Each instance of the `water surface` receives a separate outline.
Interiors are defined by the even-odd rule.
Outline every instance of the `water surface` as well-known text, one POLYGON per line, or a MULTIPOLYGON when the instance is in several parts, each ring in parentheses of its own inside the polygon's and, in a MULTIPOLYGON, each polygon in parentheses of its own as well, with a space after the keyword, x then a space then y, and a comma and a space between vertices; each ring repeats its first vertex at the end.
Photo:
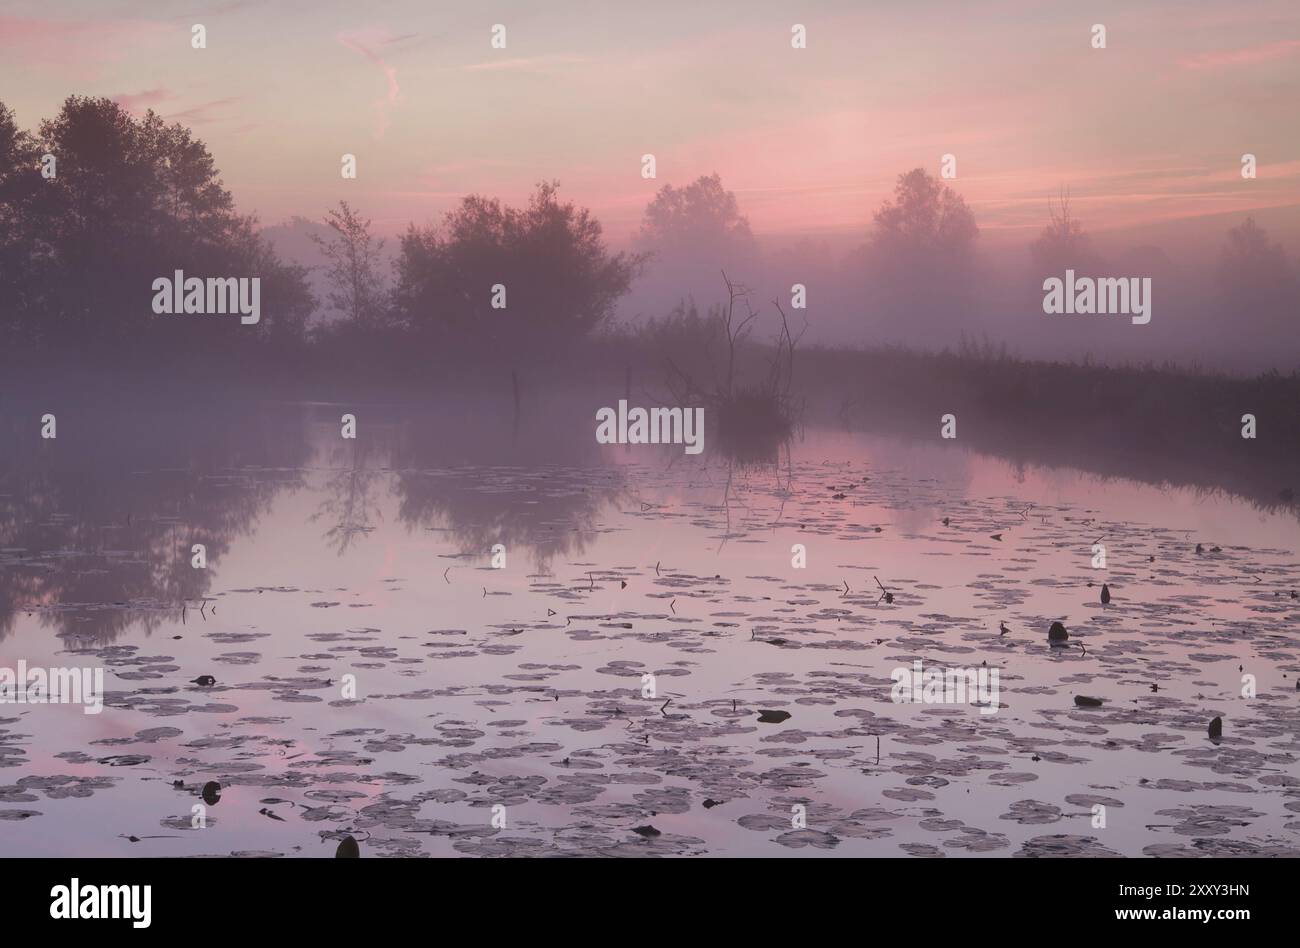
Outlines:
POLYGON ((362 855, 1300 855, 1300 598, 1295 513, 1264 511, 1230 496, 1023 466, 949 445, 809 429, 771 464, 740 466, 667 448, 598 448, 586 423, 516 428, 450 405, 426 415, 365 406, 356 442, 339 438, 339 405, 267 405, 255 415, 216 412, 202 421, 150 417, 108 427, 61 418, 58 440, 40 443, 9 417, 0 501, 0 665, 103 666, 109 706, 97 717, 70 706, 0 706, 0 851, 5 855, 330 855, 345 834, 360 840, 362 855), (1000 708, 894 703, 890 673, 919 659, 928 665, 999 670, 1000 708), (191 825, 206 782, 222 785, 203 829, 191 825), (1070 629, 1068 647, 1050 648, 1046 630, 1056 620, 1070 629), (207 545, 208 569, 190 568, 191 544, 207 545), (1094 543, 1106 545, 1107 569, 1092 569, 1094 543), (807 568, 792 567, 792 545, 805 546, 807 568), (505 568, 492 568, 493 545, 504 546, 505 568), (1077 695, 1103 699, 1100 708, 1076 707, 1077 695), (1206 734, 1213 717, 1224 720, 1220 741, 1206 734))

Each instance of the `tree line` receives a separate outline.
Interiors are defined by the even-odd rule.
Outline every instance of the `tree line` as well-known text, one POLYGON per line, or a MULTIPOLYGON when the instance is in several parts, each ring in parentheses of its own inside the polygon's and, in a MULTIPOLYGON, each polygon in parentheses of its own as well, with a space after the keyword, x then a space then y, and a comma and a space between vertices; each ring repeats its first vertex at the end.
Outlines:
MULTIPOLYGON (((179 358, 255 347, 269 353, 299 352, 314 345, 475 349, 490 354, 510 349, 535 353, 571 344, 610 324, 616 310, 648 268, 654 268, 673 293, 704 284, 722 288, 716 274, 762 270, 750 225, 716 173, 681 187, 663 186, 649 203, 631 250, 614 252, 592 212, 561 197, 557 182, 542 181, 522 208, 483 195, 468 195, 435 226, 410 225, 400 236, 391 266, 366 219, 346 201, 326 213, 318 242, 326 287, 317 299, 306 268, 281 258, 251 216, 240 214, 206 146, 181 124, 169 124, 151 110, 138 119, 110 99, 70 96, 55 117, 26 132, 0 102, 0 345, 8 358, 79 351, 107 358, 126 353, 179 358), (263 319, 255 326, 235 327, 222 320, 154 316, 149 306, 151 281, 176 270, 195 275, 260 277, 263 319)), ((846 262, 872 287, 869 298, 858 302, 866 328, 911 325, 928 312, 949 331, 969 304, 979 227, 962 196, 919 167, 899 176, 893 195, 877 210, 862 253, 846 262)), ((1221 259, 1220 287, 1233 306, 1294 311, 1297 289, 1296 264, 1251 219, 1230 231, 1221 259)), ((1105 268, 1063 197, 1030 251, 1032 269, 1048 275, 1105 268)))

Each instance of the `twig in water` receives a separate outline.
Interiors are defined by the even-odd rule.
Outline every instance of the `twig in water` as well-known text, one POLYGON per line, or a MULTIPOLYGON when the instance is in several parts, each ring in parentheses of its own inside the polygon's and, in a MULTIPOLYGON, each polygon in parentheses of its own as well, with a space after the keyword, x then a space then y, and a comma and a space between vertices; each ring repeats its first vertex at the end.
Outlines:
POLYGON ((892 604, 894 599, 892 592, 888 591, 873 574, 873 578, 877 583, 877 584, 882 591, 881 595, 877 600, 877 604, 883 599, 888 604, 892 604))

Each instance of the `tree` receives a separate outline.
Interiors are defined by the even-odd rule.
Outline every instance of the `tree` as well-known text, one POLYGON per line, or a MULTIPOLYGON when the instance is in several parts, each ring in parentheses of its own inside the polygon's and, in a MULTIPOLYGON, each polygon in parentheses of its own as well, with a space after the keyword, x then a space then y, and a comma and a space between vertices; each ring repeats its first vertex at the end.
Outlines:
POLYGON ((935 264, 949 267, 968 263, 978 230, 972 213, 959 195, 920 167, 899 176, 892 201, 886 200, 874 216, 874 230, 871 237, 871 247, 886 264, 911 269, 919 264, 927 268, 935 264))
POLYGON ((612 254, 606 248, 600 223, 585 209, 557 198, 558 183, 541 182, 525 208, 516 208, 473 194, 446 215, 441 229, 410 227, 401 239, 394 298, 397 310, 410 328, 424 332, 440 332, 483 343, 529 346, 561 343, 588 333, 609 317, 618 299, 626 293, 644 258, 624 253, 612 254))
MULTIPOLYGON (((302 269, 285 266, 255 231, 255 219, 238 214, 205 145, 179 124, 168 125, 152 111, 137 120, 109 99, 71 96, 54 119, 42 122, 34 146, 22 145, 0 176, 6 183, 39 153, 56 157, 56 175, 45 180, 35 171, 38 186, 2 203, 6 254, 23 260, 18 306, 5 314, 11 329, 36 344, 103 353, 114 346, 140 352, 183 349, 200 340, 233 347, 252 339, 287 338, 299 333, 312 304, 302 269), (160 320, 151 310, 152 282, 159 277, 171 277, 175 269, 200 277, 259 277, 262 283, 262 322, 234 331, 230 321, 198 318, 160 320)), ((6 122, 0 122, 0 140, 16 141, 6 122)))
POLYGON ((1230 230, 1219 262, 1218 277, 1224 309, 1231 314, 1233 323, 1240 321, 1262 327, 1273 324, 1293 332, 1295 315, 1300 306, 1300 285, 1294 265, 1281 245, 1270 240, 1266 231, 1258 226, 1252 217, 1248 217, 1241 225, 1230 230))
POLYGON ((879 342, 947 346, 955 344, 972 305, 974 242, 979 232, 972 213, 961 196, 919 167, 899 176, 892 200, 886 200, 874 216, 874 227, 868 242, 866 260, 867 281, 864 290, 879 342))
POLYGON ((326 298, 330 306, 353 327, 366 330, 378 328, 385 320, 384 289, 378 270, 384 240, 375 241, 370 234, 371 221, 360 217, 346 201, 339 201, 339 209, 330 209, 323 222, 331 232, 327 238, 314 233, 309 235, 326 259, 326 274, 330 288, 326 298))
POLYGON ((16 316, 33 305, 30 297, 33 286, 32 271, 36 262, 33 251, 35 244, 31 206, 43 182, 38 169, 39 156, 35 140, 29 133, 18 128, 13 112, 0 103, 0 343, 12 348, 26 341, 26 329, 16 316))
POLYGON ((740 261, 726 257, 748 257, 754 254, 754 240, 747 218, 741 214, 734 193, 724 189, 719 174, 701 177, 684 188, 674 188, 671 184, 663 186, 646 208, 638 237, 639 244, 646 251, 669 257, 682 256, 697 257, 702 249, 714 257, 707 263, 715 275, 719 267, 733 266, 740 261))
POLYGON ((637 309, 660 315, 689 299, 713 299, 718 291, 718 274, 721 269, 750 282, 758 278, 759 252, 747 218, 741 214, 735 194, 724 189, 720 176, 714 172, 680 188, 665 184, 646 207, 634 244, 650 259, 651 278, 638 284, 632 300, 637 309))
MULTIPOLYGON (((1079 274, 1095 275, 1101 268, 1100 261, 1092 249, 1090 238, 1083 230, 1081 223, 1071 215, 1069 192, 1063 190, 1060 196, 1057 209, 1048 201, 1049 223, 1031 245, 1030 251, 1034 274, 1040 280, 1053 276, 1063 276, 1065 269, 1073 269, 1079 274)), ((1034 292, 1039 292, 1035 283, 1034 292)))

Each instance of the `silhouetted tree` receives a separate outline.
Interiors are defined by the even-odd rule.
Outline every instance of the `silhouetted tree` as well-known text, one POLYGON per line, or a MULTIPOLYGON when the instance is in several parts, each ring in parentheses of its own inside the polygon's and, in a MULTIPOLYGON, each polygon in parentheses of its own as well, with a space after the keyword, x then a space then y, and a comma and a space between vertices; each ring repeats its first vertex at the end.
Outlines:
MULTIPOLYGON (((1084 231, 1078 219, 1072 216, 1069 194, 1063 191, 1055 209, 1049 199, 1049 223, 1029 247, 1034 273, 1040 280, 1052 276, 1061 276, 1066 269, 1073 269, 1079 274, 1095 275, 1100 270, 1100 262, 1092 248, 1090 239, 1084 231)), ((1039 292, 1035 284, 1034 293, 1039 292)))
POLYGON ((17 316, 31 306, 35 281, 33 272, 40 262, 34 252, 37 223, 31 207, 43 182, 38 167, 39 154, 34 137, 17 127, 13 112, 0 103, 0 344, 11 347, 26 343, 32 327, 21 324, 17 316))
POLYGON ((647 206, 634 244, 647 255, 650 278, 638 284, 632 298, 636 308, 658 315, 690 299, 710 300, 716 297, 719 269, 751 282, 759 277, 759 251, 746 217, 741 213, 734 193, 724 188, 719 174, 702 176, 684 187, 663 186, 647 206))
POLYGON ((950 268, 968 262, 978 230, 972 213, 959 195, 920 167, 899 176, 892 201, 887 200, 875 214, 871 245, 876 254, 889 265, 910 269, 920 265, 928 268, 936 264, 950 268))
POLYGON ((511 208, 496 200, 472 194, 446 216, 441 229, 412 227, 402 236, 394 297, 396 309, 408 326, 420 332, 441 331, 480 342, 533 346, 570 340, 591 331, 608 317, 618 299, 626 293, 643 258, 625 253, 611 254, 606 248, 600 223, 586 209, 558 199, 556 182, 540 183, 526 208, 511 208), (492 307, 495 286, 505 287, 504 308, 492 307))
POLYGON ((1224 310, 1236 326, 1273 327, 1285 327, 1289 335, 1294 332, 1296 314, 1300 311, 1300 280, 1295 267, 1280 244, 1270 240, 1266 231, 1258 226, 1252 216, 1247 218, 1241 225, 1230 230, 1219 264, 1218 275, 1224 310))
POLYGON ((874 216, 874 228, 869 239, 867 260, 870 280, 870 298, 878 329, 888 342, 954 343, 970 299, 974 243, 979 231, 972 213, 961 196, 919 167, 899 176, 892 200, 886 200, 874 216))
POLYGON ((715 275, 719 267, 734 267, 740 260, 731 258, 751 257, 756 250, 748 219, 740 213, 735 194, 724 189, 719 174, 701 177, 684 188, 674 188, 671 184, 663 186, 646 208, 637 241, 643 249, 660 257, 698 257, 701 251, 707 251, 710 258, 707 263, 715 275))
POLYGON ((326 276, 330 288, 325 299, 339 316, 354 327, 365 330, 376 328, 386 320, 383 281, 378 271, 384 240, 374 240, 370 232, 371 221, 360 217, 346 201, 340 201, 338 209, 330 209, 323 222, 330 232, 326 238, 312 232, 309 237, 318 247, 326 260, 326 276))
POLYGON ((5 255, 27 263, 16 270, 23 284, 15 306, 3 312, 10 329, 36 344, 63 347, 65 351, 94 348, 101 357, 114 344, 137 351, 176 351, 201 340, 235 347, 250 339, 298 340, 312 303, 301 269, 284 265, 254 231, 254 219, 238 215, 205 146, 180 124, 167 125, 152 110, 138 120, 108 99, 71 96, 54 119, 42 122, 38 136, 30 143, 14 136, 11 119, 0 123, 3 193, 0 205, 5 255), (152 311, 153 281, 181 269, 189 277, 260 277, 262 322, 252 327, 227 319, 158 317, 152 311), (57 160, 55 176, 42 179, 35 159, 47 152, 57 160))

